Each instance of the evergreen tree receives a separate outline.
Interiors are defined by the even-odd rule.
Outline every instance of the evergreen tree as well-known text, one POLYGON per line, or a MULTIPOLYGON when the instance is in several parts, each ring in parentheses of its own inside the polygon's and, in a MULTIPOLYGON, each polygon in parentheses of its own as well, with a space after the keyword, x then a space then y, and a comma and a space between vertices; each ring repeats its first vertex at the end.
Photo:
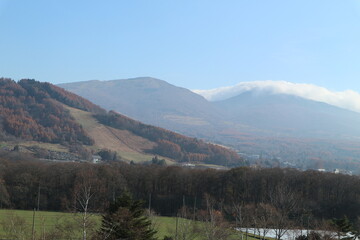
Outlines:
POLYGON ((129 193, 125 193, 115 201, 115 203, 111 204, 109 208, 107 213, 103 216, 101 230, 100 228, 99 235, 104 239, 115 240, 119 239, 134 240, 154 240, 158 239, 155 236, 156 232, 151 226, 151 221, 144 214, 144 209, 142 208, 143 202, 133 200, 129 193))
POLYGON ((351 239, 354 237, 350 237, 345 234, 350 233, 356 235, 355 231, 354 231, 352 223, 349 220, 345 215, 344 217, 340 219, 336 219, 336 218, 332 220, 332 223, 335 227, 337 231, 338 237, 340 239, 351 239))

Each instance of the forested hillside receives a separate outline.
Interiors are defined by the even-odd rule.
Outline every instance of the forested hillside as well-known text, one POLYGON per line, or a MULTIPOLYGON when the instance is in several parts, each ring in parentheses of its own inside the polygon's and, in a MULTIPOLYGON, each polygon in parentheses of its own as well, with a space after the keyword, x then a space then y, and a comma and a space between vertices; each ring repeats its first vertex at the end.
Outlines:
MULTIPOLYGON (((120 148, 115 144, 122 144, 133 154, 140 155, 149 161, 155 155, 169 158, 177 162, 186 162, 207 163, 231 166, 244 164, 241 158, 233 151, 220 146, 207 143, 201 140, 191 138, 157 127, 144 124, 112 111, 108 112, 87 100, 52 84, 27 79, 16 82, 10 79, 0 78, 0 140, 16 139, 22 141, 34 141, 46 143, 60 144, 71 148, 71 152, 80 154, 83 159, 108 148, 112 151, 116 151, 120 148), (112 147, 101 141, 113 138, 112 147), (138 147, 145 143, 147 147, 138 147), (98 137, 101 133, 103 138, 98 137)), ((46 153, 41 156, 46 158, 50 154, 46 153)), ((121 160, 121 151, 117 154, 121 160)))
POLYGON ((101 109, 88 101, 79 97, 74 94, 66 92, 60 88, 48 83, 42 83, 31 80, 22 80, 17 83, 9 79, 0 79, 0 107, 1 131, 7 135, 11 135, 24 140, 31 140, 54 143, 73 143, 77 142, 87 145, 93 144, 93 140, 89 138, 80 125, 73 119, 69 113, 60 103, 60 101, 64 102, 72 106, 96 112, 102 112, 101 109))

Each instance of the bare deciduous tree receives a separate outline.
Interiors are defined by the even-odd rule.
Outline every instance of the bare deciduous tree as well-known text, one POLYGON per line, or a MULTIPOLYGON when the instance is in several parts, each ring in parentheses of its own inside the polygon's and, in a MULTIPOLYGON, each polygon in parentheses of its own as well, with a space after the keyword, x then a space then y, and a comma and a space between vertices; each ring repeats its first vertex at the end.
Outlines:
POLYGON ((294 223, 289 217, 296 212, 298 205, 298 198, 296 194, 288 185, 284 184, 278 184, 273 191, 269 193, 269 199, 271 204, 275 209, 272 214, 273 218, 273 226, 276 235, 276 239, 280 240, 283 235, 290 229, 294 227, 294 223))
POLYGON ((77 182, 74 188, 75 202, 75 207, 76 213, 75 217, 77 217, 77 213, 80 212, 81 214, 80 220, 78 221, 81 225, 82 231, 82 240, 86 240, 88 236, 88 230, 93 227, 95 223, 93 219, 93 214, 94 208, 91 212, 91 201, 95 195, 95 194, 99 192, 99 183, 94 172, 93 172, 91 168, 86 168, 81 171, 77 177, 77 182))
POLYGON ((177 240, 193 240, 198 238, 197 226, 195 221, 189 219, 190 215, 191 217, 192 215, 189 210, 186 206, 183 206, 179 211, 176 221, 176 231, 174 235, 174 239, 177 240))
POLYGON ((258 235, 261 239, 265 239, 265 237, 270 230, 273 220, 273 216, 276 211, 274 207, 268 204, 263 203, 259 203, 255 208, 255 210, 253 216, 254 227, 256 230, 256 235, 258 235))
POLYGON ((246 240, 248 239, 249 229, 253 228, 253 234, 257 234, 254 227, 258 222, 255 215, 255 204, 246 204, 243 202, 234 202, 232 206, 227 208, 227 212, 232 215, 235 219, 235 227, 238 231, 241 238, 246 240))
POLYGON ((205 193, 206 210, 202 210, 198 212, 198 217, 203 222, 199 224, 199 229, 205 240, 224 240, 228 239, 231 233, 229 232, 230 227, 228 223, 224 220, 223 213, 218 209, 221 209, 221 205, 216 207, 216 200, 209 195, 205 193))

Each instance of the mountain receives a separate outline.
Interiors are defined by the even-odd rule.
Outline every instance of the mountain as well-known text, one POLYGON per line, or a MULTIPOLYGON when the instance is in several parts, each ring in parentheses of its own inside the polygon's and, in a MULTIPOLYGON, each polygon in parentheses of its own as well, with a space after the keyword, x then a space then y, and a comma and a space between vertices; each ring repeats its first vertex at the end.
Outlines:
POLYGON ((2 149, 24 151, 42 158, 49 158, 57 160, 63 160, 70 158, 75 160, 86 159, 92 154, 101 154, 109 160, 120 159, 130 161, 149 160, 156 155, 173 162, 189 162, 234 165, 242 164, 240 157, 233 151, 217 145, 206 143, 200 140, 188 137, 157 127, 144 124, 113 111, 109 112, 85 99, 49 83, 43 83, 33 80, 25 79, 18 82, 2 78, 0 82, 0 140, 2 149))
MULTIPOLYGON (((303 85, 272 81, 240 84, 235 88, 227 87, 213 90, 192 92, 186 89, 174 86, 161 80, 150 78, 135 78, 122 80, 104 81, 92 81, 61 84, 60 86, 72 92, 88 98, 92 101, 108 109, 113 109, 142 121, 167 128, 199 138, 227 145, 236 149, 248 159, 254 159, 255 162, 280 159, 284 162, 290 162, 301 168, 317 168, 321 167, 334 168, 360 168, 356 163, 359 159, 360 147, 359 113, 325 103, 322 99, 335 102, 340 106, 357 106, 350 99, 357 99, 357 95, 350 92, 334 93, 322 88, 311 85, 303 85)), ((275 164, 271 163, 264 165, 277 166, 276 160, 275 164)))
MULTIPOLYGON (((360 128, 358 124, 360 118, 360 114, 355 112, 291 94, 276 93, 274 88, 278 85, 273 83, 265 88, 260 89, 259 84, 254 86, 240 85, 233 91, 227 90, 227 95, 231 96, 222 100, 210 102, 203 97, 186 89, 174 86, 164 81, 152 78, 135 78, 130 79, 107 81, 90 81, 60 84, 59 86, 86 98, 109 110, 114 110, 141 121, 197 137, 214 140, 220 140, 228 143, 232 141, 221 136, 222 132, 230 131, 241 133, 249 133, 264 136, 299 137, 332 139, 339 138, 344 139, 360 137, 360 128)), ((215 94, 210 92, 202 93, 209 98, 212 94, 215 99, 220 97, 225 90, 221 90, 215 94)), ((292 85, 286 84, 289 89, 292 85)))
POLYGON ((306 169, 311 168, 320 168, 333 169, 338 168, 360 172, 360 163, 359 159, 360 149, 360 114, 324 103, 306 99, 298 96, 262 91, 252 90, 224 100, 212 102, 226 113, 226 117, 234 129, 220 132, 223 141, 229 141, 235 149, 237 149, 256 162, 264 162, 268 166, 278 166, 283 162, 283 166, 294 166, 306 169))
POLYGON ((222 87, 208 90, 193 90, 194 92, 199 94, 210 101, 222 101, 242 94, 246 92, 255 92, 262 93, 260 92, 275 94, 284 94, 324 103, 360 113, 360 93, 351 90, 339 91, 334 91, 318 86, 311 84, 299 83, 295 83, 284 81, 273 81, 269 80, 267 81, 263 81, 241 82, 233 86, 222 87))
MULTIPOLYGON (((213 102, 217 107, 227 113, 227 120, 241 124, 264 133, 289 137, 321 138, 326 139, 332 138, 333 139, 339 138, 344 139, 352 138, 360 136, 360 120, 360 114, 324 103, 306 99, 292 95, 259 91, 254 90, 245 92, 225 100, 213 102)), ((247 131, 245 127, 239 128, 243 131, 247 131)))
POLYGON ((146 77, 138 78, 107 81, 97 81, 99 80, 61 84, 57 85, 92 101, 108 110, 113 110, 148 124, 159 126, 189 135, 200 137, 205 135, 210 138, 217 130, 219 125, 222 121, 222 112, 201 96, 185 88, 177 87, 166 82, 158 79, 146 77))

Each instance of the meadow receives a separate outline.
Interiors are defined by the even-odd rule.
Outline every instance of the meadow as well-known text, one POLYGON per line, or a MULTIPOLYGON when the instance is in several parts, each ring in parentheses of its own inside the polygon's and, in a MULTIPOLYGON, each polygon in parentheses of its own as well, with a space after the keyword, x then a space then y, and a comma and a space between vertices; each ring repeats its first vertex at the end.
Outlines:
MULTIPOLYGON (((15 239, 32 239, 33 231, 34 233, 35 239, 55 239, 52 237, 61 232, 61 238, 57 237, 56 239, 81 239, 82 234, 81 221, 81 215, 79 214, 61 212, 39 211, 17 210, 8 210, 2 209, 0 212, 0 239, 15 239)), ((151 218, 154 227, 157 231, 157 236, 159 240, 163 239, 165 236, 174 237, 176 234, 176 230, 178 230, 178 236, 184 233, 190 225, 195 222, 190 220, 173 217, 168 217, 156 216, 151 218)), ((89 223, 89 228, 95 229, 99 229, 101 222, 101 215, 95 214, 91 216, 89 223)), ((241 235, 237 232, 232 232, 234 233, 228 238, 232 240, 241 239, 241 235)), ((204 239, 198 234, 192 238, 198 240, 204 239)), ((248 236, 247 240, 255 240, 255 238, 248 236)), ((94 230, 89 230, 88 235, 94 232, 94 230)), ((203 224, 201 223, 197 222, 197 224, 203 224)))

